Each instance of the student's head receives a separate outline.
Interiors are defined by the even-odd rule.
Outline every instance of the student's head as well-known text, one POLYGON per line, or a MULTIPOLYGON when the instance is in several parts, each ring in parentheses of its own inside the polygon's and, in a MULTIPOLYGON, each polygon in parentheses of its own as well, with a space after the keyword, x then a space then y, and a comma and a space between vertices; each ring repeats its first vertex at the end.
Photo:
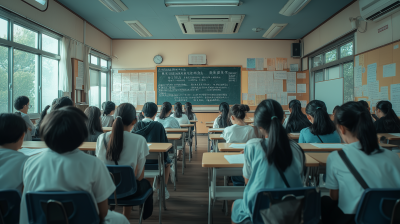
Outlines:
POLYGON ((43 121, 41 125, 39 133, 41 137, 45 142, 48 147, 52 150, 60 154, 72 151, 79 147, 85 140, 88 136, 88 130, 86 126, 87 118, 85 114, 79 109, 71 106, 67 106, 53 111, 46 116, 43 121))
POLYGON ((30 102, 28 97, 24 96, 20 96, 16 98, 14 102, 14 108, 17 110, 22 112, 26 114, 31 107, 29 103, 30 102))
POLYGON ((164 119, 168 117, 170 115, 172 108, 172 106, 170 102, 164 102, 161 107, 161 111, 159 117, 160 119, 164 119))
POLYGON ((298 130, 305 127, 309 127, 311 124, 307 118, 308 117, 304 114, 303 113, 301 109, 301 103, 299 100, 295 99, 296 100, 291 100, 289 103, 290 114, 286 128, 288 130, 298 130))
POLYGON ((333 133, 336 129, 334 124, 328 115, 326 106, 324 102, 319 100, 312 100, 307 104, 306 109, 307 118, 311 121, 310 132, 315 135, 325 135, 333 133))
POLYGON ((376 106, 376 114, 380 119, 384 119, 384 123, 386 127, 390 129, 393 128, 400 128, 400 120, 392 108, 392 104, 388 101, 379 101, 376 106))
POLYGON ((18 115, 10 113, 4 113, 0 114, 0 146, 7 147, 11 149, 17 150, 17 149, 21 148, 27 127, 25 121, 18 115))
POLYGON ((356 138, 360 143, 362 147, 362 151, 368 155, 375 150, 379 150, 376 130, 371 119, 369 111, 361 104, 357 102, 347 102, 338 108, 335 114, 334 120, 337 127, 338 131, 342 138, 344 142, 349 143, 353 142, 352 139, 356 138))
POLYGON ((237 124, 242 123, 246 116, 246 112, 250 111, 247 109, 249 109, 247 105, 239 104, 234 104, 230 109, 230 119, 232 123, 233 124, 237 124))
POLYGON ((157 113, 158 109, 157 105, 155 103, 151 102, 146 102, 143 107, 142 109, 142 113, 140 113, 144 115, 144 117, 153 119, 153 121, 157 113))
POLYGON ((110 140, 107 147, 106 158, 111 161, 118 161, 123 147, 123 142, 124 130, 128 130, 131 131, 136 122, 136 109, 132 104, 128 103, 124 103, 119 105, 115 111, 114 116, 115 119, 112 127, 112 131, 110 136, 110 140))
POLYGON ((340 106, 338 105, 336 106, 335 106, 332 112, 332 113, 334 116, 337 110, 340 106))
POLYGON ((37 125, 37 129, 38 131, 38 127, 39 129, 44 118, 47 114, 48 111, 50 107, 50 105, 47 105, 43 110, 40 115, 40 117, 37 125))
POLYGON ((115 111, 116 107, 115 109, 116 106, 115 103, 114 103, 111 101, 107 101, 104 103, 103 114, 104 116, 111 115, 113 115, 115 111))
POLYGON ((182 116, 182 104, 180 102, 176 102, 174 106, 174 117, 179 118, 183 117, 182 116))
POLYGON ((94 106, 91 106, 87 108, 86 107, 85 112, 84 112, 88 119, 87 122, 88 133, 93 135, 97 132, 103 132, 102 126, 100 118, 101 117, 101 113, 100 109, 94 106))
POLYGON ((184 106, 185 112, 185 113, 188 117, 189 120, 194 120, 194 117, 192 109, 192 104, 190 102, 186 102, 184 106))
POLYGON ((60 97, 62 98, 57 99, 56 103, 53 105, 51 110, 53 111, 59 109, 63 107, 69 106, 73 106, 73 102, 72 101, 69 97, 65 96, 64 97, 60 97))
POLYGON ((370 107, 368 103, 366 102, 367 101, 361 100, 357 102, 359 103, 369 111, 370 111, 370 107))
POLYGON ((221 116, 221 117, 218 121, 218 125, 220 128, 224 128, 230 125, 230 119, 228 123, 229 115, 229 104, 225 102, 222 102, 219 106, 219 112, 221 116))

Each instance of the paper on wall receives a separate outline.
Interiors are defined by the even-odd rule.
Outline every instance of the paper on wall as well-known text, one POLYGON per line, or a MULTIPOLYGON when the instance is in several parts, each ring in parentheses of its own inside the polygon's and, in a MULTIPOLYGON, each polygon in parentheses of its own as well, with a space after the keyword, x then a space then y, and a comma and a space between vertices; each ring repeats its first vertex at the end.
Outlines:
POLYGON ((391 63, 393 64, 384 65, 383 68, 383 77, 391 77, 396 76, 396 63, 391 63))
POLYGON ((131 83, 130 87, 130 91, 139 91, 139 83, 131 83))
POLYGON ((287 92, 283 92, 282 94, 281 92, 281 105, 287 105, 288 103, 288 97, 287 92))
POLYGON ((307 92, 306 89, 306 84, 297 84, 297 93, 306 93, 307 92))
POLYGON ((299 71, 299 67, 298 64, 290 64, 290 72, 295 72, 299 71))
POLYGON ((130 85, 128 84, 122 84, 122 92, 126 92, 130 91, 130 85))
POLYGON ((383 100, 389 100, 388 91, 388 86, 383 86, 379 89, 381 89, 379 93, 378 99, 383 100))
POLYGON ((248 94, 248 105, 251 106, 255 106, 255 94, 248 94))
POLYGON ((394 45, 393 49, 398 49, 399 47, 398 43, 397 45, 394 45))
POLYGON ((146 91, 146 83, 140 83, 139 86, 139 91, 146 91))
POLYGON ((285 71, 275 71, 274 74, 274 79, 280 79, 284 80, 282 79, 287 79, 287 72, 285 71))
POLYGON ((251 94, 256 94, 257 88, 257 72, 248 72, 248 93, 251 94))
POLYGON ((122 84, 121 79, 121 73, 114 73, 113 76, 113 81, 112 79, 113 83, 114 84, 122 84))
POLYGON ((155 100, 155 91, 146 91, 146 102, 153 102, 154 104, 155 100))
POLYGON ((260 70, 263 71, 264 69, 264 58, 256 58, 256 70, 260 70))
POLYGON ((146 83, 146 91, 154 91, 154 83, 146 83))
POLYGON ((355 59, 355 66, 354 64, 355 68, 357 66, 359 66, 359 56, 356 56, 355 59))
POLYGON ((391 91, 390 95, 392 106, 392 108, 398 116, 400 113, 400 84, 391 84, 390 93, 391 91))
POLYGON ((139 83, 147 83, 147 73, 139 73, 139 83))
POLYGON ((296 96, 288 96, 288 105, 290 102, 291 101, 296 99, 296 96))
POLYGON ((306 73, 297 73, 297 79, 306 79, 306 73))
POLYGON ((263 95, 256 95, 256 102, 255 103, 256 105, 260 104, 264 99, 265 101, 265 94, 263 95))
POLYGON ((266 73, 266 93, 269 94, 267 93, 272 93, 274 90, 274 82, 273 78, 274 72, 270 71, 269 71, 267 72, 266 73))
POLYGON ((146 95, 145 91, 138 91, 137 94, 137 99, 138 105, 144 105, 146 102, 146 95))
POLYGON ((296 73, 294 72, 288 72, 287 75, 287 93, 296 93, 296 73))
POLYGON ((137 102, 137 92, 133 91, 130 91, 129 94, 129 103, 130 103, 136 107, 138 105, 137 102))
POLYGON ((256 67, 256 63, 255 58, 247 58, 247 70, 255 70, 256 67))
POLYGON ((371 82, 367 84, 368 86, 368 95, 370 100, 373 99, 378 99, 379 89, 379 81, 374 81, 376 82, 371 82))
POLYGON ((368 85, 363 85, 362 88, 363 96, 369 97, 367 96, 369 96, 368 93, 368 85))
POLYGON ((362 70, 361 66, 356 66, 354 70, 355 71, 354 78, 354 86, 357 87, 361 87, 362 85, 362 70))
POLYGON ((242 93, 242 101, 247 101, 248 99, 248 93, 242 93))
POLYGON ((280 93, 283 92, 283 80, 275 80, 273 81, 274 85, 273 83, 274 87, 274 91, 272 92, 276 93, 280 93))
POLYGON ((257 73, 256 92, 257 95, 262 95, 266 94, 266 90, 265 86, 266 80, 266 76, 265 72, 255 72, 257 73))
MULTIPOLYGON (((359 66, 364 67, 364 54, 360 55, 359 56, 359 66)), ((363 74, 365 71, 364 69, 363 74)))
POLYGON ((121 91, 121 87, 122 89, 121 84, 115 83, 114 83, 113 86, 113 91, 121 91))
POLYGON ((267 58, 267 69, 270 71, 274 71, 275 69, 275 58, 267 58))
POLYGON ((283 70, 286 66, 287 69, 287 59, 285 58, 276 58, 275 61, 276 62, 275 65, 276 63, 275 69, 279 71, 283 70))
POLYGON ((125 91, 127 92, 121 92, 120 98, 121 96, 120 101, 122 103, 128 103, 129 101, 129 92, 125 91))
POLYGON ((357 102, 358 101, 362 101, 360 100, 366 101, 369 99, 367 98, 358 98, 357 102))
POLYGON ((83 80, 83 78, 81 77, 76 77, 76 84, 75 89, 80 90, 82 90, 83 80))
POLYGON ((376 80, 377 63, 372 63, 374 64, 369 64, 367 68, 367 84, 372 83, 370 82, 375 82, 376 80))
POLYGON ((354 96, 357 97, 362 97, 362 87, 355 87, 354 90, 354 96))
POLYGON ((154 84, 154 73, 147 73, 147 83, 150 83, 154 84))
POLYGON ((130 73, 122 73, 122 85, 127 84, 129 85, 130 83, 130 73))
POLYGON ((130 77, 131 81, 131 83, 139 83, 139 74, 137 73, 131 73, 130 77))
POLYGON ((307 101, 303 100, 305 101, 300 101, 301 103, 301 107, 304 108, 307 106, 307 101))
POLYGON ((117 105, 121 104, 120 103, 120 99, 121 93, 120 91, 112 91, 111 94, 111 101, 112 101, 117 105))

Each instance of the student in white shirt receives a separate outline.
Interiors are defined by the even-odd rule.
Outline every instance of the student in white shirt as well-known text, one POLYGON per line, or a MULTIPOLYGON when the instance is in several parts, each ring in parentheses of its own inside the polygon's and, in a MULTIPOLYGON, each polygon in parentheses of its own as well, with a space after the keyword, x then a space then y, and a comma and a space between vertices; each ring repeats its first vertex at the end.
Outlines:
POLYGON ((174 129, 179 129, 180 127, 178 120, 171 116, 170 115, 172 111, 172 107, 171 103, 167 102, 164 102, 161 107, 161 112, 159 116, 156 116, 155 121, 157 121, 163 125, 165 129, 169 128, 171 129, 176 128, 174 129))
POLYGON ((174 113, 170 115, 172 116, 170 117, 174 117, 179 123, 180 124, 190 124, 190 122, 186 114, 183 114, 182 109, 182 104, 180 102, 176 102, 174 106, 174 113))
POLYGON ((219 106, 219 115, 214 121, 213 128, 226 128, 226 127, 231 125, 231 123, 229 117, 229 104, 225 102, 222 102, 219 106))
MULTIPOLYGON (((144 168, 146 161, 146 156, 150 153, 145 138, 136 134, 130 132, 137 121, 136 116, 136 109, 131 103, 123 103, 117 108, 114 115, 115 117, 111 132, 100 135, 97 140, 96 149, 96 156, 107 165, 125 165, 130 166, 134 169, 137 186, 137 190, 135 194, 126 197, 126 199, 132 198, 144 194, 147 190, 152 188, 148 180, 144 179, 144 168)), ((151 216, 153 209, 153 197, 151 194, 145 202, 143 218, 146 219, 151 216)), ((123 206, 123 214, 129 219, 132 206, 123 206)))
POLYGON ((186 102, 184 106, 185 112, 185 113, 187 116, 189 120, 196 120, 196 121, 198 120, 195 113, 193 113, 192 104, 190 102, 186 102))
POLYGON ((104 103, 103 114, 101 118, 102 126, 105 127, 112 127, 114 120, 114 115, 113 117, 116 107, 115 103, 111 102, 113 101, 108 101, 104 103))
POLYGON ((234 104, 230 109, 230 120, 232 124, 231 126, 226 127, 221 135, 224 139, 225 139, 226 143, 245 143, 249 140, 256 137, 253 127, 246 124, 244 121, 247 112, 249 108, 242 104, 234 104))
POLYGON ((100 109, 94 106, 89 106, 91 107, 86 108, 84 114, 88 117, 87 124, 86 124, 88 129, 89 135, 87 140, 85 141, 90 142, 97 142, 98 136, 104 133, 101 123, 101 113, 100 109))
POLYGON ((21 194, 23 186, 22 180, 22 176, 24 164, 29 157, 17 151, 22 147, 25 132, 27 128, 25 121, 19 116, 15 114, 4 113, 0 115, 0 171, 0 190, 6 190, 13 189, 18 190, 21 194))
POLYGON ((129 221, 121 214, 114 212, 108 210, 108 198, 115 190, 115 186, 105 165, 98 159, 79 150, 78 148, 88 136, 88 131, 86 127, 86 116, 82 111, 74 107, 64 107, 53 111, 44 118, 40 131, 40 135, 49 148, 38 155, 30 157, 26 162, 23 172, 23 178, 24 188, 21 202, 20 223, 28 223, 28 215, 26 199, 26 193, 34 191, 86 191, 91 195, 96 208, 98 212, 101 223, 129 224, 129 221))
MULTIPOLYGON (((377 133, 372 122, 369 111, 358 102, 348 102, 339 107, 335 114, 335 123, 339 133, 343 140, 347 145, 342 149, 352 164, 367 184, 369 188, 400 188, 400 160, 397 154, 389 150, 381 148, 378 143, 377 137, 377 133)), ((321 216, 324 224, 354 223, 355 214, 361 197, 364 191, 362 187, 343 161, 336 150, 330 154, 327 160, 326 181, 326 188, 330 189, 330 196, 324 196, 321 200, 321 216)))
POLYGON ((14 107, 18 112, 15 113, 19 114, 26 123, 27 127, 26 133, 24 139, 24 141, 32 141, 32 136, 34 136, 36 132, 36 128, 35 126, 30 119, 29 115, 28 114, 28 110, 33 107, 30 104, 29 98, 25 96, 18 96, 14 102, 14 107))

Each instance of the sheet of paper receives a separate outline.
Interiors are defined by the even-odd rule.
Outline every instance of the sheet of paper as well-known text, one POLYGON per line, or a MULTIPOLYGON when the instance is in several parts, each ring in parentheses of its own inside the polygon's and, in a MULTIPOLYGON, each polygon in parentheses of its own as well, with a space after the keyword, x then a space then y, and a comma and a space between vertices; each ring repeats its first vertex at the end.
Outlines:
POLYGON ((367 98, 358 98, 357 102, 358 101, 362 101, 360 100, 366 101, 369 99, 367 98))
POLYGON ((370 100, 373 99, 378 99, 379 89, 379 81, 374 81, 376 82, 370 82, 366 85, 368 85, 368 95, 370 100))
POLYGON ((344 145, 342 144, 327 144, 315 143, 311 143, 311 145, 312 145, 319 148, 329 148, 340 149, 344 147, 344 145))
POLYGON ((275 58, 267 58, 267 67, 268 71, 274 71, 275 69, 275 58))
POLYGON ((123 84, 128 84, 129 86, 130 82, 130 73, 122 73, 122 84, 125 85, 123 84))
POLYGON ((372 83, 370 82, 375 82, 376 80, 377 63, 372 63, 374 64, 369 64, 367 68, 367 84, 372 83))
POLYGON ((288 103, 291 103, 289 102, 296 99, 296 96, 288 96, 288 103))
POLYGON ((139 73, 139 83, 147 83, 147 73, 139 73))
POLYGON ((78 61, 78 77, 79 77, 83 78, 84 76, 84 63, 82 61, 78 61))
POLYGON ((146 102, 146 95, 145 91, 138 91, 137 93, 137 97, 138 105, 144 105, 146 102))
POLYGON ((121 92, 121 97, 120 102, 123 103, 128 103, 129 101, 129 92, 127 91, 125 92, 121 92))
POLYGON ((354 69, 354 86, 357 87, 361 87, 362 85, 362 70, 361 66, 356 66, 354 69))
POLYGON ((287 79, 287 72, 285 71, 275 71, 274 74, 274 79, 280 79, 284 80, 282 79, 287 79))
POLYGON ((83 78, 81 77, 76 77, 76 85, 75 89, 80 90, 82 90, 83 80, 83 78))
POLYGON ((150 83, 154 84, 154 73, 147 73, 147 83, 150 83))
POLYGON ((391 77, 396 76, 396 63, 391 63, 393 64, 384 65, 383 68, 383 77, 391 77))
POLYGON ((126 92, 130 91, 130 84, 122 84, 122 92, 126 92))
POLYGON ((394 135, 395 136, 400 137, 400 133, 389 133, 390 135, 394 135))
POLYGON ((283 92, 282 94, 281 92, 281 105, 287 105, 288 103, 288 99, 287 92, 283 92))
POLYGON ((397 45, 394 45, 393 49, 398 49, 399 47, 398 43, 397 45))
POLYGON ((144 83, 139 83, 139 91, 146 91, 146 85, 148 84, 144 83))
POLYGON ((251 94, 256 94, 257 90, 257 72, 248 72, 248 93, 251 94))
POLYGON ((284 61, 283 59, 285 58, 276 58, 275 61, 275 69, 279 71, 283 70, 284 66, 284 61))
POLYGON ((261 95, 266 94, 266 89, 265 85, 266 81, 266 76, 265 72, 257 72, 257 80, 256 84, 257 88, 256 93, 257 95, 261 95))
POLYGON ((131 73, 130 75, 131 83, 139 83, 139 73, 131 73))
POLYGON ((264 58, 256 58, 256 70, 260 70, 263 71, 264 69, 264 58))
POLYGON ((273 93, 274 89, 274 82, 273 78, 274 72, 270 71, 266 72, 266 85, 265 83, 266 88, 266 92, 267 94, 269 93, 273 93))
POLYGON ((306 73, 297 73, 297 79, 306 79, 306 73))
POLYGON ((248 94, 248 105, 251 106, 255 106, 255 94, 248 94))
POLYGON ((256 105, 260 104, 264 99, 265 101, 265 94, 263 95, 256 95, 256 105))
POLYGON ((357 66, 359 66, 359 56, 356 56, 355 59, 355 66, 354 64, 355 68, 357 66))
POLYGON ((151 102, 155 103, 155 91, 146 91, 146 102, 151 102))
POLYGON ((360 87, 355 87, 354 90, 354 96, 357 97, 362 97, 362 88, 360 87))
POLYGON ((121 91, 112 91, 111 94, 111 101, 112 101, 117 105, 119 105, 120 99, 121 91), (118 102, 115 102, 116 101, 118 102))
POLYGON ((379 93, 379 97, 377 97, 381 100, 389 100, 388 91, 388 86, 383 86, 379 88, 381 89, 379 93))
POLYGON ((130 86, 130 91, 139 91, 139 83, 131 83, 130 86))
POLYGON ((244 149, 246 145, 247 144, 232 144, 228 147, 233 148, 244 149))
POLYGON ((256 66, 256 62, 255 58, 247 58, 247 70, 255 70, 256 66))
POLYGON ((122 77, 121 73, 114 73, 113 76, 113 81, 112 79, 113 83, 114 84, 122 84, 121 77, 122 77))
POLYGON ((400 84, 391 84, 390 92, 390 96, 391 100, 390 100, 392 104, 392 108, 398 116, 400 113, 400 84))
POLYGON ((114 82, 113 87, 113 91, 121 91, 122 89, 122 85, 120 84, 115 84, 114 82))
POLYGON ((290 64, 290 72, 295 72, 299 71, 299 67, 298 64, 290 64))
POLYGON ((248 93, 242 93, 242 101, 245 101, 246 100, 247 102, 248 98, 248 93))
POLYGON ((363 96, 369 97, 368 96, 368 85, 363 85, 362 88, 363 96))
POLYGON ((222 131, 226 128, 212 128, 208 130, 210 131, 208 132, 218 131, 222 131))
POLYGON ((154 91, 154 83, 146 83, 146 91, 154 91))
POLYGON ((306 90, 306 86, 308 85, 304 84, 297 84, 297 93, 304 93, 308 92, 306 90))
POLYGON ((364 64, 364 54, 360 55, 359 56, 359 65, 362 67, 366 66, 364 64))
POLYGON ((274 80, 273 84, 274 86, 274 91, 272 92, 276 93, 280 93, 283 92, 283 80, 274 80))
POLYGON ((148 147, 152 145, 153 144, 147 144, 148 147))
POLYGON ((224 158, 231 164, 243 164, 244 162, 244 154, 238 154, 236 155, 224 155, 224 158))
POLYGON ((296 93, 296 73, 294 72, 288 72, 287 75, 287 93, 296 93))
POLYGON ((42 152, 48 148, 37 149, 23 148, 22 148, 18 150, 20 152, 26 155, 26 156, 30 156, 41 153, 42 152))
POLYGON ((137 102, 137 92, 135 91, 130 91, 129 94, 129 101, 127 101, 136 107, 138 105, 137 102))
POLYGON ((300 101, 301 103, 301 107, 304 108, 307 106, 307 101, 303 100, 305 101, 300 101))

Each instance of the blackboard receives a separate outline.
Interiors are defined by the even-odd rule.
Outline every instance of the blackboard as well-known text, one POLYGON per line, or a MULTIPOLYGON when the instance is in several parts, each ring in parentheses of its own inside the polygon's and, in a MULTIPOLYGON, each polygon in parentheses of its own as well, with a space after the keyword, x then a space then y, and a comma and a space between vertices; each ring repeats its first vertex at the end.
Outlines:
POLYGON ((161 106, 163 102, 169 102, 173 104, 180 101, 183 105, 186 102, 190 102, 194 105, 218 105, 222 102, 226 102, 229 104, 240 104, 241 100, 241 67, 157 67, 157 104, 161 106))

